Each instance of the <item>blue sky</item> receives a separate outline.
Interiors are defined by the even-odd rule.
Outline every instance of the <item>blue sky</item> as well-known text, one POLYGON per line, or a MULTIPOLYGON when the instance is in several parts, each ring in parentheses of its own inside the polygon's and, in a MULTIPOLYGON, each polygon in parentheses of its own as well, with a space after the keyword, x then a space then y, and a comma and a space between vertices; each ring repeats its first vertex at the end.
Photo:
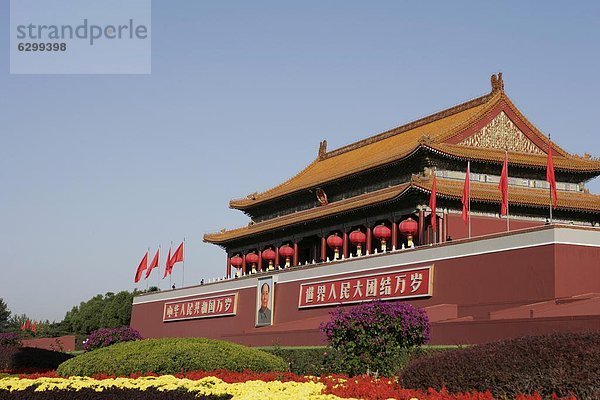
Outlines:
MULTIPOLYGON (((186 240, 185 284, 225 274, 225 253, 216 246, 202 243, 203 233, 245 225, 249 221, 241 212, 228 209, 228 200, 277 185, 315 159, 320 139, 328 139, 330 150, 489 92, 489 75, 502 70, 508 95, 536 126, 571 153, 600 155, 600 143, 596 136, 599 83, 600 2, 496 2, 306 1, 302 2, 234 1, 223 2, 154 0, 152 11, 152 73, 148 75, 9 75, 9 9, 7 0, 0 2, 0 80, 0 264, 3 270, 0 293, 13 312, 39 319, 59 320, 74 305, 98 293, 134 289, 133 272, 147 248, 186 240)), ((174 281, 181 284, 181 267, 175 267, 174 281)), ((588 184, 594 193, 600 192, 598 180, 588 184)))

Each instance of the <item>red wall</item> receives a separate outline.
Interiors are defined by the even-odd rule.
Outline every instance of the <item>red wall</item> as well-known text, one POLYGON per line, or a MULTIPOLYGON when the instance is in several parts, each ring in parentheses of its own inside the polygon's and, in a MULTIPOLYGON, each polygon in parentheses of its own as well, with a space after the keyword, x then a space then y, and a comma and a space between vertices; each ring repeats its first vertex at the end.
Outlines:
MULTIPOLYGON (((472 216, 471 221, 471 236, 474 237, 496 233, 507 232, 506 219, 481 216, 472 216)), ((448 214, 448 230, 447 235, 450 235, 454 240, 464 238, 468 238, 468 226, 463 222, 461 214, 448 214)), ((509 222, 511 231, 545 225, 541 221, 519 220, 511 218, 509 222)))
POLYGON ((76 337, 72 335, 65 336, 54 338, 41 338, 22 340, 23 347, 31 347, 64 352, 75 351, 76 347, 76 337))
MULTIPOLYGON (((567 330, 570 323, 568 319, 559 319, 545 325, 540 319, 516 322, 489 320, 489 312, 591 292, 600 293, 600 248, 569 245, 548 245, 468 256, 435 262, 433 278, 433 297, 411 301, 413 305, 422 308, 445 304, 456 305, 458 317, 473 321, 434 323, 433 328, 434 343, 453 343, 462 337, 465 343, 491 340, 503 335, 512 335, 538 329, 555 329, 557 325, 567 330), (476 334, 466 335, 470 325, 479 327, 476 334)), ((239 290, 237 316, 162 323, 163 301, 134 305, 131 325, 145 337, 194 336, 221 338, 251 345, 302 345, 323 343, 323 338, 318 330, 319 323, 328 320, 333 307, 298 309, 298 299, 301 283, 318 280, 310 280, 276 284, 274 303, 274 326, 255 328, 256 287, 239 290)), ((432 263, 420 263, 414 265, 375 270, 374 273, 428 265, 432 263)), ((593 327, 598 322, 597 318, 578 324, 593 327)), ((315 271, 317 276, 319 266, 315 266, 315 271)), ((345 275, 335 275, 339 278, 345 275)))

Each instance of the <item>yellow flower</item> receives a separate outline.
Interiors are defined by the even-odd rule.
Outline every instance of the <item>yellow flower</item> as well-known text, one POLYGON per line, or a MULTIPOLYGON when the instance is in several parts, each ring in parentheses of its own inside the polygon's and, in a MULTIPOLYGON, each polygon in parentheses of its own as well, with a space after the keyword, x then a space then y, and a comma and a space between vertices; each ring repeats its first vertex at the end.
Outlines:
POLYGON ((325 385, 319 382, 311 381, 305 383, 272 381, 273 382, 253 381, 228 384, 215 377, 208 377, 198 380, 180 379, 170 375, 166 375, 158 377, 141 377, 136 379, 122 378, 99 380, 86 377, 54 378, 22 379, 11 377, 0 379, 0 390, 21 391, 34 386, 36 391, 59 390, 72 390, 77 391, 85 388, 99 392, 112 388, 140 390, 144 391, 151 388, 161 391, 170 391, 182 389, 200 394, 208 395, 231 394, 234 400, 292 400, 296 399, 325 400, 334 400, 339 398, 335 396, 322 394, 325 385))

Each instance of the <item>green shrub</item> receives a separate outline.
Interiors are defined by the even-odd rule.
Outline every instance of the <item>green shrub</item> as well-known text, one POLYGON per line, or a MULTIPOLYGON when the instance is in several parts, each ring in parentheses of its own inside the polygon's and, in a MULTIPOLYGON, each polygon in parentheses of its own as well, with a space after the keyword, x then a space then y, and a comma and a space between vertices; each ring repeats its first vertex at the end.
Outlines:
MULTIPOLYGON (((317 376, 333 374, 341 374, 346 372, 343 362, 343 358, 338 351, 330 347, 322 346, 307 346, 303 347, 275 347, 261 348, 262 350, 282 358, 289 366, 291 372, 300 375, 306 375, 317 376)), ((400 368, 407 364, 409 356, 409 350, 402 349, 400 354, 395 358, 399 361, 400 368)))
POLYGON ((350 375, 369 373, 389 376, 397 373, 406 359, 406 352, 415 347, 427 343, 429 339, 430 326, 428 318, 425 312, 406 303, 394 302, 383 302, 377 301, 363 303, 348 310, 340 308, 331 313, 332 317, 330 322, 321 325, 321 329, 326 336, 332 348, 336 350, 339 357, 338 363, 343 366, 344 372, 350 375))
POLYGON ((275 347, 261 348, 265 351, 281 358, 288 364, 291 372, 300 375, 306 375, 319 376, 325 374, 340 372, 342 371, 332 371, 327 364, 327 358, 334 350, 328 347, 322 346, 288 347, 275 347))
POLYGON ((57 371, 60 376, 88 376, 96 374, 127 375, 134 373, 153 372, 159 374, 172 374, 188 371, 226 369, 232 371, 242 371, 247 369, 258 372, 281 371, 288 371, 288 366, 282 359, 263 351, 224 341, 202 338, 167 338, 165 339, 150 339, 120 343, 82 354, 60 365, 57 371))
POLYGON ((73 357, 65 353, 37 348, 10 346, 0 347, 0 370, 16 371, 41 370, 55 370, 61 363, 73 357))
POLYGON ((532 336, 506 340, 459 349, 439 352, 413 360, 403 371, 400 376, 403 387, 425 390, 430 387, 439 390, 445 386, 450 392, 484 391, 489 389, 496 398, 503 399, 507 398, 514 399, 517 394, 532 394, 536 392, 546 398, 554 393, 562 397, 572 394, 579 400, 600 400, 600 332, 593 333, 566 333, 538 336, 532 336))

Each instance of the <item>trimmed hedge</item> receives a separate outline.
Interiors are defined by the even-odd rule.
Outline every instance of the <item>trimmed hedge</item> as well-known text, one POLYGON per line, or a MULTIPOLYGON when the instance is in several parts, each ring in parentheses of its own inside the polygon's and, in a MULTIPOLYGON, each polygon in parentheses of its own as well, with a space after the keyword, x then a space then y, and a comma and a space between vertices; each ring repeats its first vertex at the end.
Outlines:
POLYGON ((335 350, 324 346, 314 347, 306 346, 308 347, 276 347, 262 348, 262 350, 281 358, 288 364, 291 372, 300 375, 306 375, 319 376, 324 374, 341 373, 342 369, 336 366, 336 363, 332 361, 335 357, 335 350))
POLYGON ((0 390, 0 400, 21 400, 25 399, 30 400, 112 400, 116 399, 123 400, 227 400, 232 398, 232 395, 198 395, 194 392, 182 391, 160 391, 154 388, 149 388, 143 391, 130 389, 108 389, 101 392, 97 392, 92 389, 86 388, 78 390, 57 390, 36 392, 34 387, 21 391, 14 391, 0 390))
POLYGON ((10 346, 2 346, 0 349, 0 370, 16 371, 31 370, 54 370, 62 363, 72 358, 73 356, 65 353, 42 349, 26 347, 10 346))
POLYGON ((279 371, 288 371, 288 367, 284 360, 263 351, 224 341, 202 338, 169 338, 165 339, 150 339, 121 343, 82 354, 60 365, 57 370, 58 374, 62 376, 89 376, 97 374, 103 374, 125 376, 135 373, 153 372, 160 375, 200 370, 208 371, 220 369, 226 369, 232 371, 239 371, 248 370, 260 372, 279 371))
POLYGON ((458 350, 450 350, 415 359, 401 372, 400 377, 403 387, 426 390, 431 387, 439 391, 443 386, 452 392, 463 392, 475 390, 483 392, 489 389, 496 398, 514 398, 519 394, 532 394, 536 392, 547 398, 554 393, 561 397, 575 395, 578 400, 600 400, 600 332, 592 333, 565 333, 524 337, 474 346, 458 350))
MULTIPOLYGON (((291 372, 300 375, 309 375, 316 376, 334 374, 343 374, 347 372, 338 351, 330 347, 322 346, 307 346, 303 347, 266 347, 260 349, 277 356, 280 357, 288 363, 291 372)), ((400 370, 406 366, 410 360, 431 353, 444 351, 448 349, 456 349, 458 346, 429 346, 425 345, 414 349, 402 349, 396 354, 392 356, 397 364, 397 369, 400 370)))

